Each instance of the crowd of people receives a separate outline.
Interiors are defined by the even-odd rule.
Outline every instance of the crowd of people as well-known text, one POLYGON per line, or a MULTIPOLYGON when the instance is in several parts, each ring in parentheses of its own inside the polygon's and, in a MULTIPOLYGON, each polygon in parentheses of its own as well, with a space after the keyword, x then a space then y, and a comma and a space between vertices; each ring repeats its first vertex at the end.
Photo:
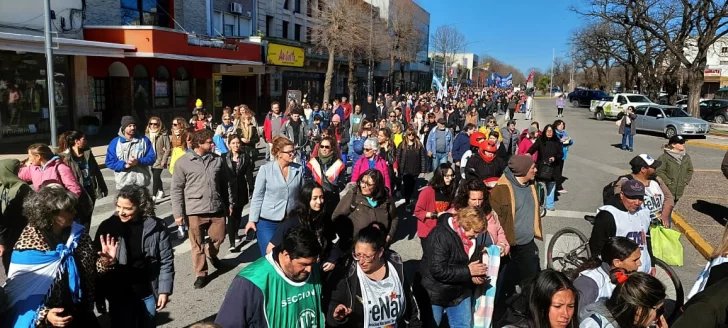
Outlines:
MULTIPOLYGON (((446 321, 449 327, 666 327, 664 285, 650 274, 653 269, 647 236, 651 221, 670 226, 669 214, 692 176, 692 164, 680 137, 671 138, 659 160, 642 153, 630 162, 633 174, 617 178, 606 190, 605 203, 596 216, 589 247, 595 256, 570 275, 552 270, 541 270, 537 241, 543 233, 540 204, 554 211, 557 194, 565 194, 563 170, 572 141, 561 118, 543 127, 531 120, 533 96, 511 89, 467 88, 442 99, 431 92, 369 96, 364 103, 353 105, 345 98, 322 104, 289 102, 284 109, 275 101, 259 126, 251 109, 244 105, 224 109, 218 123, 198 100, 191 119, 174 117, 169 130, 159 117, 151 117, 143 131, 132 116, 123 116, 118 135, 109 144, 104 164, 115 173, 116 213, 99 224, 94 240, 88 235, 95 201, 109 192, 83 133, 72 131, 62 134, 57 151, 42 143, 29 146, 27 161, 1 160, 0 254, 8 274, 2 318, 4 327, 98 327, 94 311, 110 314, 112 327, 154 327, 156 313, 165 308, 173 291, 175 272, 170 230, 155 214, 155 204, 170 199, 178 238, 188 236, 196 289, 206 288, 211 265, 217 271, 224 265, 217 256, 227 236, 230 252, 239 252, 245 239, 257 241, 261 256, 233 278, 212 327, 438 327, 446 321), (397 240, 402 213, 415 218, 423 255, 417 268, 408 267, 390 246, 397 240), (519 132, 515 111, 528 113, 528 127, 519 132), (172 176, 170 191, 163 190, 161 175, 167 169, 172 176), (546 184, 545 200, 540 199, 535 181, 546 184), (248 204, 249 216, 241 215, 248 204), (262 142, 263 156, 256 148, 262 142)), ((726 245, 707 266, 691 303, 708 302, 718 296, 704 295, 705 286, 721 286, 726 245)), ((697 313, 688 302, 686 313, 697 313)))

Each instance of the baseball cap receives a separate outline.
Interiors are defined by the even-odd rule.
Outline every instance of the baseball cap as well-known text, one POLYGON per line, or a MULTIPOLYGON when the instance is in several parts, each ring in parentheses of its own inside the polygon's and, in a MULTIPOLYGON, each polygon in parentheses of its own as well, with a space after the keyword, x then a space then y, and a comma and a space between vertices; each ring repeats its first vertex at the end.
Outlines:
POLYGON ((685 139, 681 136, 677 135, 670 138, 668 144, 672 145, 675 144, 685 144, 685 139))
POLYGON ((632 159, 629 163, 632 168, 652 168, 656 169, 661 166, 662 162, 658 160, 654 159, 649 155, 645 154, 640 154, 632 159))
POLYGON ((645 195, 645 187, 640 181, 633 179, 624 182, 621 188, 621 191, 624 196, 631 199, 643 199, 645 195))

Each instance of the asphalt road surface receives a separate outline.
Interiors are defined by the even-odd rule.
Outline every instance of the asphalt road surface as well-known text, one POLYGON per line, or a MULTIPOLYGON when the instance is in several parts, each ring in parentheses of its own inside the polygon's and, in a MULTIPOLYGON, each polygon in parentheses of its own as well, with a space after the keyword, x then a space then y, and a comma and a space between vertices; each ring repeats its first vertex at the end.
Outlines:
MULTIPOLYGON (((568 193, 561 195, 556 205, 556 210, 544 218, 544 228, 547 239, 561 228, 574 227, 589 235, 591 227, 582 217, 586 214, 594 213, 601 203, 602 188, 616 177, 629 171, 629 160, 638 154, 644 152, 656 157, 661 153, 661 146, 665 141, 662 137, 640 134, 635 137, 635 153, 623 152, 613 145, 622 141, 612 121, 597 121, 592 118, 587 108, 576 109, 566 108, 564 114, 568 133, 576 141, 570 150, 563 174, 568 178, 564 185, 568 193)), ((167 307, 158 316, 158 325, 164 327, 185 327, 200 321, 213 321, 230 283, 239 270, 261 256, 254 241, 243 245, 240 252, 229 253, 227 238, 221 247, 220 257, 223 263, 223 269, 216 271, 211 267, 209 284, 203 289, 196 290, 192 287, 195 277, 192 267, 189 241, 177 238, 171 211, 171 205, 168 199, 157 205, 156 212, 157 216, 166 220, 169 226, 175 253, 175 281, 174 292, 167 307)), ((416 219, 406 215, 400 206, 401 217, 397 240, 391 247, 402 255, 408 274, 413 274, 422 256, 420 242, 416 234, 416 219)), ((684 284, 684 289, 689 290, 705 262, 689 242, 683 238, 685 265, 675 269, 684 284)), ((715 169, 722 159, 723 152, 709 148, 689 147, 696 169, 715 169)), ((111 191, 111 195, 97 202, 92 222, 91 236, 95 234, 96 228, 102 221, 113 215, 115 208, 115 193, 111 191)), ((536 99, 534 119, 538 120, 542 127, 556 119, 555 101, 551 99, 536 99)), ((114 189, 113 172, 104 168, 103 173, 110 189, 114 189)), ((162 176, 165 190, 168 194, 172 176, 166 170, 162 176)), ((529 125, 522 114, 517 114, 517 127, 520 131, 529 125)), ((544 259, 544 242, 537 242, 544 259)), ((102 315, 102 323, 109 320, 102 315)))

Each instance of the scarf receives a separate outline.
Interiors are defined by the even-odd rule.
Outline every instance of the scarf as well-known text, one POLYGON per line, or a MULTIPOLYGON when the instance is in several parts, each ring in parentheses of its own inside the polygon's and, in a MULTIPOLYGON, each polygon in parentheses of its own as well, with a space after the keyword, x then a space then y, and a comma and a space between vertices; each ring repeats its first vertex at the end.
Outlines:
POLYGON ((248 124, 242 123, 241 126, 241 136, 242 138, 248 140, 249 142, 252 136, 252 129, 250 125, 248 124))
POLYGON ((74 222, 68 239, 65 244, 59 244, 55 250, 44 252, 36 250, 26 250, 14 253, 11 260, 7 282, 4 288, 8 299, 8 313, 6 317, 5 327, 34 327, 40 308, 44 306, 47 297, 55 280, 62 276, 64 272, 68 272, 68 284, 74 304, 80 302, 82 294, 80 277, 74 254, 84 227, 74 222))
POLYGON ((152 145, 153 149, 156 155, 158 152, 156 146, 156 141, 160 134, 158 130, 157 132, 150 131, 148 133, 148 138, 150 141, 152 145))
POLYGON ((672 157, 677 161, 679 165, 681 164, 682 160, 686 154, 686 152, 685 150, 681 151, 676 151, 672 149, 665 149, 665 152, 672 157))
MULTIPOLYGON (((320 151, 318 154, 318 156, 322 164, 328 166, 332 160, 334 154, 333 153, 333 152, 331 153, 327 156, 322 155, 320 151)), ((322 170, 323 171, 324 171, 323 167, 322 170)))
POLYGON ((300 129, 302 122, 301 120, 295 121, 290 119, 289 123, 292 128, 293 132, 293 141, 295 145, 299 145, 301 144, 300 139, 301 138, 300 133, 300 129))
POLYGON ((451 226, 458 236, 463 244, 464 250, 466 254, 466 255, 470 253, 470 248, 474 246, 474 245, 473 241, 469 238, 467 236, 464 229, 451 217, 450 219, 449 217, 449 222, 451 226))
POLYGON ((494 245, 487 246, 487 254, 483 254, 483 263, 488 263, 488 279, 485 284, 476 286, 474 296, 478 296, 475 300, 475 306, 473 316, 473 328, 487 328, 491 327, 492 323, 497 282, 501 258, 499 246, 494 245))

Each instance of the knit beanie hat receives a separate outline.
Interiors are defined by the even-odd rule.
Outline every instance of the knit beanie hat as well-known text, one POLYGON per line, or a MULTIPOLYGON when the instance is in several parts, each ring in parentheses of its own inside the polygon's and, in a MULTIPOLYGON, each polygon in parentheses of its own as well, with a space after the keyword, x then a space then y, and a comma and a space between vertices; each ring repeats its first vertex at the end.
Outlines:
POLYGON ((333 122, 341 122, 341 117, 337 114, 333 115, 333 116, 331 120, 333 122))
POLYGON ((523 177, 527 174, 534 162, 531 156, 527 155, 516 155, 512 156, 508 163, 508 166, 513 173, 517 177, 523 177))
POLYGON ((124 131, 128 125, 132 124, 136 124, 136 123, 135 119, 131 116, 123 116, 121 120, 121 127, 122 131, 124 131))
POLYGON ((197 99, 195 105, 197 108, 201 108, 203 105, 203 103, 201 99, 197 99))

